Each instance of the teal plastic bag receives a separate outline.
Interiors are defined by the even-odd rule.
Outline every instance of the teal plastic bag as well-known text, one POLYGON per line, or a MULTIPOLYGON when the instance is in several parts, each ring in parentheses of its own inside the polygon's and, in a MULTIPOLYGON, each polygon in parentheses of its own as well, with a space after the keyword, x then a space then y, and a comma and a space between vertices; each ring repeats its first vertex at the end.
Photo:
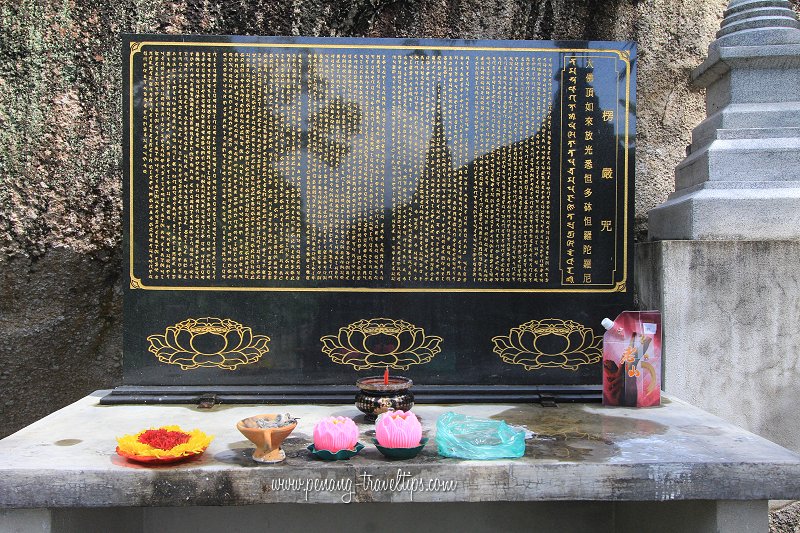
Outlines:
POLYGON ((507 425, 505 421, 501 421, 472 417, 448 411, 439 417, 436 424, 436 440, 439 456, 481 460, 488 459, 512 458, 523 457, 525 450, 525 431, 520 428, 513 428, 507 425))

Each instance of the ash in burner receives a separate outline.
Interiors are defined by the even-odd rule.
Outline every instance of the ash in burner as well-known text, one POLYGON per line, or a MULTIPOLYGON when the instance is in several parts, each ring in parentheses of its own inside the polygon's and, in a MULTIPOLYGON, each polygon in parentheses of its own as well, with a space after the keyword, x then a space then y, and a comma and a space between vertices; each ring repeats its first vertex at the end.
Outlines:
POLYGON ((263 429, 285 427, 294 424, 298 420, 290 416, 287 412, 286 414, 277 414, 274 418, 252 417, 244 420, 243 423, 244 427, 249 428, 259 428, 263 429))

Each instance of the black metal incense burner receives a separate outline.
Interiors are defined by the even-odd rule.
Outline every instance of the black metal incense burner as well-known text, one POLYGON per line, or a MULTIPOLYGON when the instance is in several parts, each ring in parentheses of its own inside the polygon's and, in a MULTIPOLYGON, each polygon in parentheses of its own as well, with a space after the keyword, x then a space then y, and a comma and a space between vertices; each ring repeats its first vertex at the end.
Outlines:
POLYGON ((389 377, 387 384, 382 376, 372 376, 359 379, 356 383, 359 389, 355 399, 355 406, 365 414, 365 421, 374 422, 379 414, 389 411, 390 409, 407 411, 414 406, 414 396, 410 389, 413 383, 411 379, 398 376, 389 377))

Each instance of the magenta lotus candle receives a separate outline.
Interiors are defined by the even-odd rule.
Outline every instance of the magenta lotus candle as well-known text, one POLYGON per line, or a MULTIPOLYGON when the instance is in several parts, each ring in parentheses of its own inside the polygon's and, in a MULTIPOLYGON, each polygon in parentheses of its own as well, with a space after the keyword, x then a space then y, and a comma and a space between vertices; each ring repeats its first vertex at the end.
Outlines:
POLYGON ((422 430, 421 425, 415 414, 409 411, 398 410, 381 414, 376 423, 376 439, 381 446, 389 448, 410 448, 419 446, 422 438, 422 430))
POLYGON ((350 450, 354 448, 358 440, 359 431, 356 425, 352 419, 345 417, 338 416, 324 418, 314 426, 313 434, 314 446, 315 450, 325 450, 335 453, 341 450, 350 450))

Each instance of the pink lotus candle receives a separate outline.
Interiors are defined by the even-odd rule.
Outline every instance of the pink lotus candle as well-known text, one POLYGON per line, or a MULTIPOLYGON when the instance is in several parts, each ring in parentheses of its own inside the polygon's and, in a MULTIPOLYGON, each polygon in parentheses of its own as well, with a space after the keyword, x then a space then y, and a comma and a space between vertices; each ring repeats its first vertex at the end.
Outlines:
POLYGON ((421 425, 415 414, 409 411, 398 410, 381 414, 376 423, 376 438, 380 446, 391 448, 410 448, 419 446, 422 436, 422 430, 421 425))
POLYGON ((313 434, 314 446, 315 450, 325 450, 335 453, 344 449, 353 449, 357 444, 359 431, 356 425, 352 419, 340 416, 338 417, 328 417, 323 419, 314 426, 313 434))

